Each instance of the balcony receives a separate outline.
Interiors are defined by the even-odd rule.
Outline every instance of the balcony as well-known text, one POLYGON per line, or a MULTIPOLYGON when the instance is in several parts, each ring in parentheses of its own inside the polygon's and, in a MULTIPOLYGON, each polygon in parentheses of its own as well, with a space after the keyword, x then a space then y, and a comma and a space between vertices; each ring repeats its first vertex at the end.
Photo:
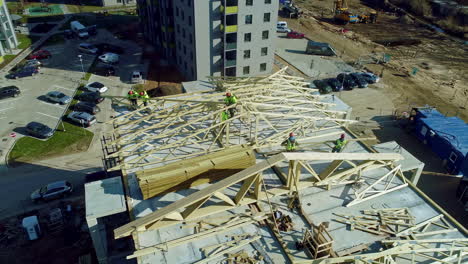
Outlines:
POLYGON ((237 47, 237 43, 235 42, 231 43, 225 43, 225 50, 235 50, 237 47))
POLYGON ((238 26, 236 25, 229 25, 231 26, 226 26, 225 28, 225 32, 228 33, 232 33, 237 32, 238 28, 238 26))
POLYGON ((225 67, 228 68, 226 67, 231 67, 236 66, 236 61, 235 59, 229 60, 230 59, 225 59, 225 67))
POLYGON ((234 14, 238 13, 238 6, 227 6, 225 9, 225 14, 234 14))

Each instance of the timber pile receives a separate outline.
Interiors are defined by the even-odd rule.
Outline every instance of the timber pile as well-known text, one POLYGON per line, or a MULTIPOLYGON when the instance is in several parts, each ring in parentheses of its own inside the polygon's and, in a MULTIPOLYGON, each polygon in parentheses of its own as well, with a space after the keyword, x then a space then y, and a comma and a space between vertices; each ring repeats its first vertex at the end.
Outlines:
POLYGON ((362 210, 363 216, 359 216, 335 214, 336 215, 347 220, 339 219, 333 219, 336 221, 348 225, 351 230, 359 230, 377 235, 387 236, 391 235, 395 236, 401 231, 414 226, 414 217, 412 216, 407 208, 387 208, 389 209, 369 210, 362 210))
POLYGON ((236 145, 220 151, 197 157, 175 162, 165 166, 141 171, 136 173, 140 188, 144 199, 148 199, 155 196, 188 188, 202 184, 208 183, 228 177, 253 165, 255 165, 256 161, 255 156, 251 147, 244 145, 236 145))

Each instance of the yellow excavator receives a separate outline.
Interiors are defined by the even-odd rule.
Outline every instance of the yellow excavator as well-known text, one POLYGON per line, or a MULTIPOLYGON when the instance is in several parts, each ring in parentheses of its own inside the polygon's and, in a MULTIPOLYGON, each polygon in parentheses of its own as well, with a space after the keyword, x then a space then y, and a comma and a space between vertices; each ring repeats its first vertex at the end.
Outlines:
POLYGON ((377 13, 376 11, 372 11, 368 14, 362 14, 360 15, 351 13, 348 9, 348 5, 346 0, 335 0, 334 3, 334 18, 335 22, 340 24, 357 23, 375 23, 377 19, 377 13))

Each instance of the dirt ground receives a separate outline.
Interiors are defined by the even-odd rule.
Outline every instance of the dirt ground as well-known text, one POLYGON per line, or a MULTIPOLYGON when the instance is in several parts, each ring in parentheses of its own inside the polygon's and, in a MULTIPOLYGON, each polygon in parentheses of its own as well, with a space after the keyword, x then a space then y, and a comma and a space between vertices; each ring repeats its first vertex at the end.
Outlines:
MULTIPOLYGON (((406 111, 411 107, 429 105, 437 107, 442 113, 452 116, 456 115, 468 122, 468 55, 467 57, 468 45, 442 33, 434 32, 408 18, 399 18, 390 14, 380 13, 376 24, 335 25, 332 20, 332 1, 296 1, 296 4, 304 10, 304 16, 299 19, 278 18, 287 22, 292 29, 305 33, 307 37, 315 41, 331 43, 341 57, 348 63, 354 63, 362 56, 377 52, 383 52, 391 55, 391 62, 384 65, 370 64, 364 65, 367 69, 379 74, 383 72, 383 91, 392 101, 395 107, 399 112, 406 111), (411 39, 421 43, 416 45, 387 47, 377 43, 396 39, 411 39), (411 74, 414 68, 418 70, 415 76, 411 74)), ((371 10, 358 0, 349 0, 350 9, 356 12, 364 12, 371 10)))

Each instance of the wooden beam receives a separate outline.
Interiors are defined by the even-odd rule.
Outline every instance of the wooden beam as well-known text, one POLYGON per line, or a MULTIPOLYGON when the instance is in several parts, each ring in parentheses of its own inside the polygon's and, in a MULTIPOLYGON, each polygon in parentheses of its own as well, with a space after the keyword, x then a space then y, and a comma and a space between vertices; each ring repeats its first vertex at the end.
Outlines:
MULTIPOLYGON (((205 202, 211 198, 211 195, 210 195, 198 201, 197 202, 192 204, 185 209, 181 214, 183 218, 184 219, 188 218, 193 212, 202 206, 205 202)), ((164 217, 167 218, 167 216, 164 217)))
POLYGON ((259 175, 256 175, 249 178, 245 179, 234 200, 236 204, 240 204, 239 203, 244 197, 246 195, 250 188, 256 180, 258 176, 259 175))
POLYGON ((302 153, 292 152, 285 152, 283 154, 286 160, 303 160, 322 161, 345 160, 357 160, 361 161, 368 160, 396 161, 404 159, 402 155, 397 153, 329 153, 315 152, 317 153, 311 152, 302 153))

